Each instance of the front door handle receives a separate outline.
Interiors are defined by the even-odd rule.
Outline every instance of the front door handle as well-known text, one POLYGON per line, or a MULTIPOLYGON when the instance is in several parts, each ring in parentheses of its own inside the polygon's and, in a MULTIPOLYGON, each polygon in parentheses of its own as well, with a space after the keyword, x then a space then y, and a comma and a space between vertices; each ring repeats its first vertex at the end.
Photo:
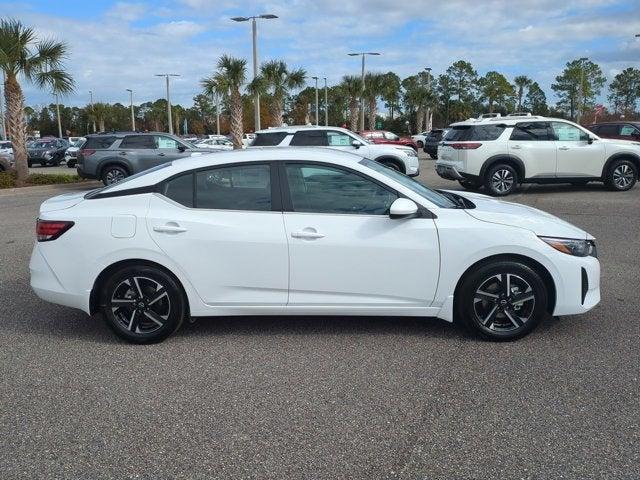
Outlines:
POLYGON ((180 227, 176 225, 166 225, 162 226, 158 226, 152 228, 155 232, 166 233, 182 233, 187 231, 187 229, 180 227))
POLYGON ((121 154, 119 155, 127 155, 127 152, 123 151, 119 153, 121 154))
POLYGON ((307 229, 297 232, 292 232, 291 235, 294 238, 305 239, 310 240, 324 238, 325 235, 316 231, 313 229, 307 229))
POLYGON ((512 145, 511 148, 514 149, 520 149, 523 148, 519 145, 512 145))
POLYGON ((561 150, 567 150, 571 149, 567 146, 562 146, 557 149, 561 150))
POLYGON ((158 156, 165 156, 165 153, 159 153, 158 156))

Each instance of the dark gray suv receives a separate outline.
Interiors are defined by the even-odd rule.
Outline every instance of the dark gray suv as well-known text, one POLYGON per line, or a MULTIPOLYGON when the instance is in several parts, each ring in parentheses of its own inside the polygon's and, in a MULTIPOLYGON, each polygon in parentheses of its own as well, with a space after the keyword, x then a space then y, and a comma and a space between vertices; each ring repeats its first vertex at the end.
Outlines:
POLYGON ((207 149, 199 149, 175 136, 164 133, 117 132, 88 135, 87 140, 79 151, 77 158, 77 172, 82 178, 101 179, 105 185, 117 182, 129 176, 166 162, 193 155, 194 153, 203 154, 210 154, 214 151, 207 149))

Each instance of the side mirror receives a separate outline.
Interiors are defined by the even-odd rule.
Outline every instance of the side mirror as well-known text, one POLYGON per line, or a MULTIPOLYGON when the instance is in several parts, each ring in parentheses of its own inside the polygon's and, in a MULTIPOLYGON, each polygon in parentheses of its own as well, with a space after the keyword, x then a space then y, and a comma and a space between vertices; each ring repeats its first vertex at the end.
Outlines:
POLYGON ((363 145, 362 142, 361 142, 357 140, 353 140, 351 145, 357 149, 361 147, 363 145))
POLYGON ((178 145, 178 147, 177 147, 180 152, 184 152, 186 149, 187 148, 183 145, 178 145))
POLYGON ((596 139, 593 137, 589 135, 588 138, 588 144, 592 144, 596 139))
POLYGON ((405 198, 398 198, 391 204, 389 215, 391 219, 411 218, 417 215, 418 211, 418 207, 415 202, 409 199, 405 198))

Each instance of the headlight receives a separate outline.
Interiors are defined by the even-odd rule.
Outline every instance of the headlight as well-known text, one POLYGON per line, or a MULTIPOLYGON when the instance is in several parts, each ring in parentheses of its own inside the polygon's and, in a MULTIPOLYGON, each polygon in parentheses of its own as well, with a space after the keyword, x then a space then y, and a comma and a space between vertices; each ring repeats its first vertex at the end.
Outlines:
POLYGON ((51 152, 47 152, 44 154, 44 158, 47 159, 51 158, 52 155, 51 152))
POLYGON ((417 157, 418 155, 416 151, 411 148, 405 148, 407 149, 402 149, 407 155, 413 157, 417 157))
POLYGON ((544 237, 541 236, 540 239, 555 249, 561 252, 569 255, 581 257, 592 256, 597 258, 597 251, 595 242, 591 240, 571 239, 564 238, 544 237))

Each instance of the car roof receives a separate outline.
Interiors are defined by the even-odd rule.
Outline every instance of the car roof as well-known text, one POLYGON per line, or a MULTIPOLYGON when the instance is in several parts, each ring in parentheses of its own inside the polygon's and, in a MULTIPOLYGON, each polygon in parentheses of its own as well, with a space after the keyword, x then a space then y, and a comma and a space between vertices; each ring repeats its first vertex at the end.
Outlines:
POLYGON ((631 124, 635 126, 640 126, 640 121, 639 121, 638 121, 616 120, 618 121, 610 121, 594 123, 589 125, 590 126, 608 125, 615 124, 613 125, 624 124, 631 124))
POLYGON ((164 132, 146 132, 124 131, 116 131, 112 132, 104 132, 89 134, 85 136, 85 138, 106 137, 111 136, 122 137, 132 135, 164 135, 174 137, 180 139, 180 137, 176 137, 175 135, 164 132))
POLYGON ((298 131, 305 130, 330 130, 346 132, 351 133, 356 133, 346 129, 340 127, 328 126, 302 125, 294 125, 292 126, 272 127, 255 132, 256 134, 273 133, 283 132, 290 133, 294 133, 298 131))
POLYGON ((167 178, 190 170, 234 163, 269 161, 323 161, 340 165, 347 165, 361 161, 364 157, 356 154, 335 149, 320 147, 253 147, 249 149, 225 150, 186 157, 167 163, 167 167, 151 171, 145 175, 110 186, 109 191, 114 192, 121 190, 127 190, 155 184, 167 178))
POLYGON ((559 118, 546 117, 537 115, 523 114, 502 116, 498 113, 497 116, 491 117, 470 118, 463 121, 453 123, 448 127, 475 125, 495 125, 499 124, 503 125, 512 126, 518 123, 524 122, 547 121, 559 121, 567 123, 576 124, 565 119, 559 118))

